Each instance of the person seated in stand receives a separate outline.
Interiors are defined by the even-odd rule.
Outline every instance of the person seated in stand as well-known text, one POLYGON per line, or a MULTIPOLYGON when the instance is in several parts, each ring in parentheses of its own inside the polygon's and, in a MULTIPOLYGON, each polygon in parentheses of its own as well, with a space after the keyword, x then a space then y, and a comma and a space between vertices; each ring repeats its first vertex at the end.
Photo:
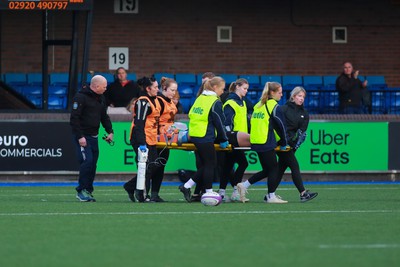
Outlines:
POLYGON ((107 90, 104 94, 106 100, 107 106, 112 107, 119 108, 121 107, 126 108, 130 103, 133 98, 138 98, 140 94, 140 88, 136 82, 131 80, 127 80, 127 71, 123 67, 119 67, 115 73, 115 81, 108 85, 107 90))

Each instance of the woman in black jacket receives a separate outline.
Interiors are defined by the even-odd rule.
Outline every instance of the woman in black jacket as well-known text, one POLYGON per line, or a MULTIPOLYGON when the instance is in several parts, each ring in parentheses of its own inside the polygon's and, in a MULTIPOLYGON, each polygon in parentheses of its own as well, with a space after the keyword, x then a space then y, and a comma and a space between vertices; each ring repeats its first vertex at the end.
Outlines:
POLYGON ((281 108, 285 118, 287 128, 288 142, 292 149, 288 151, 278 151, 277 154, 279 158, 279 182, 281 181, 285 171, 288 167, 291 169, 292 179, 300 194, 300 201, 305 202, 314 198, 319 194, 307 191, 304 187, 301 175, 299 164, 295 156, 295 152, 304 141, 306 136, 306 132, 309 122, 309 115, 303 104, 306 96, 306 92, 304 88, 299 86, 294 88, 291 93, 289 101, 284 105, 281 108))

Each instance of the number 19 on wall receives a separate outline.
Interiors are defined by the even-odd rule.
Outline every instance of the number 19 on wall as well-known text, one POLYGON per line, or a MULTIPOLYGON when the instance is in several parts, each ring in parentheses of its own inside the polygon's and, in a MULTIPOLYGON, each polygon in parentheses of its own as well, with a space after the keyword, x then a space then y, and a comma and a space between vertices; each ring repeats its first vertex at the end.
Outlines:
POLYGON ((120 67, 122 67, 128 70, 129 68, 129 48, 125 47, 110 47, 109 50, 109 69, 111 70, 115 70, 120 67))

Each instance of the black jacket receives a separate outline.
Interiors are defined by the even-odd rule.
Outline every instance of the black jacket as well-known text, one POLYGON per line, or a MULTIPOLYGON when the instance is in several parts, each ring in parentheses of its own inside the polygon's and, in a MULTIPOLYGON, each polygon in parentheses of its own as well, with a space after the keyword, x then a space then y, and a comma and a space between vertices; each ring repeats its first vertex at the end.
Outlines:
POLYGON ((283 106, 282 104, 281 109, 284 115, 286 123, 288 139, 289 139, 289 146, 294 147, 298 139, 296 134, 299 129, 303 132, 306 132, 309 122, 309 113, 305 110, 303 105, 299 106, 292 102, 288 101, 283 106))
POLYGON ((107 101, 107 105, 108 107, 111 103, 114 107, 127 107, 132 99, 134 98, 138 98, 139 96, 140 88, 136 82, 132 81, 128 81, 128 83, 124 86, 117 80, 109 85, 104 95, 107 101))
POLYGON ((362 83, 358 78, 356 80, 353 76, 350 78, 346 75, 342 73, 337 79, 336 82, 336 90, 338 91, 339 95, 339 99, 340 107, 352 106, 357 107, 361 106, 362 102, 362 97, 364 90, 362 83))
POLYGON ((112 124, 109 117, 107 113, 107 108, 105 99, 103 95, 99 95, 95 93, 88 87, 84 87, 74 96, 73 101, 73 106, 70 117, 70 124, 72 128, 73 133, 79 138, 83 137, 86 135, 97 136, 99 130, 100 122, 105 129, 107 133, 113 133, 112 124))

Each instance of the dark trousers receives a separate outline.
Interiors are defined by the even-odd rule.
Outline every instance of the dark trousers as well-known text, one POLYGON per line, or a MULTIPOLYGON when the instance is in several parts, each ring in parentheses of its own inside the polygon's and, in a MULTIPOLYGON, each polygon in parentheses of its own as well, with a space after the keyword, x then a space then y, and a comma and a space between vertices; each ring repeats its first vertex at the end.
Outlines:
POLYGON ((292 179, 296 187, 300 193, 304 191, 305 190, 302 179, 299 164, 293 150, 289 150, 291 151, 283 152, 277 152, 279 159, 278 163, 279 167, 278 180, 278 184, 280 183, 284 174, 285 170, 289 167, 291 171, 291 173, 292 179))
POLYGON ((278 164, 275 150, 270 150, 272 151, 261 152, 257 152, 260 162, 262 169, 261 171, 256 173, 252 176, 248 180, 250 184, 253 184, 263 179, 268 177, 268 193, 272 193, 275 192, 279 184, 278 177, 278 164))
POLYGON ((193 179, 197 184, 201 183, 205 189, 212 189, 212 185, 214 178, 217 160, 216 157, 216 152, 214 147, 214 143, 194 143, 198 153, 199 167, 195 174, 193 179))
POLYGON ((363 107, 363 106, 359 105, 361 106, 340 106, 339 109, 339 113, 342 114, 363 114, 365 113, 363 107))
POLYGON ((247 159, 243 150, 234 150, 231 152, 226 152, 225 162, 223 170, 223 173, 220 179, 220 189, 226 189, 228 182, 230 182, 232 186, 235 186, 242 181, 243 176, 246 169, 247 169, 248 165, 247 159), (234 170, 234 166, 236 162, 238 165, 236 169, 237 170, 234 170))
POLYGON ((85 136, 87 142, 87 146, 81 152, 81 147, 79 144, 78 137, 74 136, 74 143, 76 147, 77 154, 79 165, 80 163, 79 170, 79 176, 78 185, 75 189, 79 192, 85 189, 86 190, 91 193, 94 191, 93 184, 95 178, 97 163, 99 156, 98 138, 91 136, 85 136))

